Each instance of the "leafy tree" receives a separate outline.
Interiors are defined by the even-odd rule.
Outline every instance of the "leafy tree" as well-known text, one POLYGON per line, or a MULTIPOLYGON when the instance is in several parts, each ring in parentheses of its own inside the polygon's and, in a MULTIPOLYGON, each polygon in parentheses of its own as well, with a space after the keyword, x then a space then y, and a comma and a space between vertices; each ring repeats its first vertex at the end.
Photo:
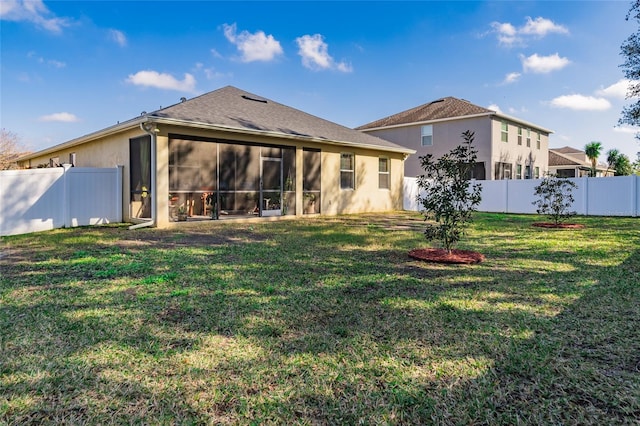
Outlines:
POLYGON ((18 136, 14 133, 3 128, 0 130, 0 170, 5 170, 18 168, 16 161, 19 156, 26 153, 25 149, 22 145, 18 136))
POLYGON ((636 157, 636 162, 635 160, 632 164, 632 173, 639 175, 640 175, 640 152, 637 152, 636 157))
POLYGON ((614 176, 625 176, 633 174, 633 167, 629 157, 615 149, 610 149, 612 150, 607 151, 607 158, 608 170, 610 169, 614 170, 614 176))
POLYGON ((603 148, 601 142, 593 141, 585 145, 585 154, 590 160, 592 164, 591 172, 591 176, 594 177, 596 176, 596 166, 597 160, 603 148))
MULTIPOLYGON (((638 30, 627 38, 621 46, 621 54, 624 58, 624 62, 620 66, 623 70, 624 75, 630 82, 627 92, 627 99, 640 97, 640 26, 638 30)), ((621 117, 618 124, 627 124, 633 126, 640 126, 640 99, 634 102, 630 105, 623 108, 621 117)), ((634 0, 626 17, 626 20, 633 19, 640 24, 640 0, 634 0)), ((636 133, 636 138, 640 140, 640 133, 636 133)))
POLYGON ((477 157, 477 150, 473 147, 474 133, 468 130, 462 133, 463 143, 446 154, 436 160, 431 153, 420 157, 421 165, 424 172, 417 180, 419 188, 423 190, 424 195, 418 195, 418 203, 422 204, 425 220, 434 220, 436 224, 428 224, 424 234, 428 241, 439 240, 450 255, 453 246, 457 243, 464 234, 467 226, 472 220, 472 213, 476 211, 481 199, 481 184, 472 184, 470 180, 471 173, 475 165, 477 157))
POLYGON ((611 149, 607 151, 607 174, 611 169, 615 171, 616 165, 618 158, 621 154, 618 149, 611 149))
POLYGON ((556 226, 562 221, 576 214, 576 212, 568 210, 573 206, 574 198, 571 192, 578 187, 575 183, 567 178, 558 177, 554 175, 547 175, 534 189, 534 195, 540 198, 531 203, 537 207, 537 213, 547 215, 556 226))

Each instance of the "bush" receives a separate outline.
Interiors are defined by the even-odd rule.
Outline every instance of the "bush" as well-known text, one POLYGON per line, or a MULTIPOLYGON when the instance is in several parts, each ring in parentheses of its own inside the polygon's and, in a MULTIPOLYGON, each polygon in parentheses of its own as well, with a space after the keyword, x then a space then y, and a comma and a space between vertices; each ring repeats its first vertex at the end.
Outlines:
POLYGON ((578 188, 576 184, 568 178, 563 178, 553 175, 549 175, 543 179, 535 188, 534 195, 540 197, 532 203, 537 207, 537 213, 547 215, 556 225, 572 216, 576 215, 576 211, 570 211, 574 201, 572 191, 578 188))
POLYGON ((434 220, 436 224, 428 224, 424 234, 428 241, 440 240, 444 248, 450 253, 452 248, 464 234, 466 228, 472 220, 472 213, 476 211, 481 199, 481 184, 471 184, 470 177, 476 162, 477 150, 473 147, 474 133, 467 130, 462 133, 463 143, 435 161, 432 154, 420 157, 421 164, 424 174, 418 177, 417 183, 425 195, 419 195, 417 201, 422 205, 425 220, 434 220))

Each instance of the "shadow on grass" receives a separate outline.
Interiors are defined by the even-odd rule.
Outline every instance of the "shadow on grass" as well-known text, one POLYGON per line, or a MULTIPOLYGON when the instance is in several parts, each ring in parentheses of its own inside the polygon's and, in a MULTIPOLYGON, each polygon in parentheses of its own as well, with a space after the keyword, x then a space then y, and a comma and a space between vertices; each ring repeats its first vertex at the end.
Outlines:
POLYGON ((80 230, 55 240, 58 247, 45 249, 13 264, 2 278, 0 321, 2 341, 0 419, 12 421, 55 418, 91 422, 143 419, 178 422, 395 423, 589 423, 637 419, 637 377, 633 371, 638 351, 638 289, 628 277, 638 274, 638 251, 614 269, 594 265, 579 256, 561 258, 533 250, 514 251, 520 242, 503 241, 492 250, 493 258, 480 265, 459 267, 427 266, 408 259, 405 251, 419 239, 368 221, 362 227, 350 221, 327 226, 316 220, 291 232, 287 225, 247 225, 218 228, 212 236, 203 231, 127 233, 117 229, 83 238, 80 230), (514 270, 505 269, 505 263, 532 261, 540 263, 514 270), (392 247, 378 246, 380 239, 398 239, 392 247))

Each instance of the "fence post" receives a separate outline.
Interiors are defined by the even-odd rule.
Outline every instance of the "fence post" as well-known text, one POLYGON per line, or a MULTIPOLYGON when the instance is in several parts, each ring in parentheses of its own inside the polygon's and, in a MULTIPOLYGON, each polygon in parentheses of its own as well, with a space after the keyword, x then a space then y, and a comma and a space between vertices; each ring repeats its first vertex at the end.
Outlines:
POLYGON ((589 177, 585 175, 584 179, 583 192, 584 193, 583 202, 584 215, 587 216, 589 215, 588 204, 588 195, 589 197, 588 187, 589 177))
POLYGON ((116 219, 118 223, 123 222, 123 173, 124 165, 117 165, 116 168, 116 183, 115 181, 116 187, 115 194, 116 198, 115 202, 116 210, 116 219))
POLYGON ((509 179, 504 179, 505 185, 504 183, 505 191, 505 213, 509 213, 509 179))
POLYGON ((632 194, 631 195, 631 209, 632 217, 637 217, 639 212, 638 211, 639 200, 638 199, 638 180, 640 179, 640 175, 631 175, 632 179, 631 190, 632 194))
POLYGON ((63 207, 63 226, 66 228, 71 228, 70 211, 71 196, 70 191, 70 179, 69 172, 72 166, 71 164, 62 164, 63 172, 62 176, 63 182, 63 201, 62 199, 63 207))

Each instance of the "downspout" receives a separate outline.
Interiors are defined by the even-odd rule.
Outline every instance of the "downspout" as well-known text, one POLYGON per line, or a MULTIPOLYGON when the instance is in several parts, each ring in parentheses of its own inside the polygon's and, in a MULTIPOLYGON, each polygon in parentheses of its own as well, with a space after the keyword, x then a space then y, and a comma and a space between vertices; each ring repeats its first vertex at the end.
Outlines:
POLYGON ((156 178, 156 135, 157 129, 154 123, 146 122, 140 124, 140 128, 151 137, 151 144, 150 148, 151 152, 150 158, 151 176, 150 188, 151 200, 151 220, 130 226, 128 229, 131 230, 147 227, 155 226, 157 217, 157 201, 156 178))

